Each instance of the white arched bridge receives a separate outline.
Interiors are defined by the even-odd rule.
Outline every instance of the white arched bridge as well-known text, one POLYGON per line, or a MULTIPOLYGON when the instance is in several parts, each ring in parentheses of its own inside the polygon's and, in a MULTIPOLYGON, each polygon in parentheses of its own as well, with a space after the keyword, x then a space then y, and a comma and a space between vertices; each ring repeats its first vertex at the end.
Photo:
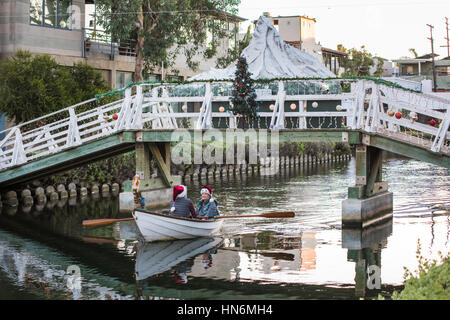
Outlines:
MULTIPOLYGON (((230 98, 233 85, 231 81, 185 83, 184 85, 145 83, 133 84, 120 91, 121 99, 113 101, 112 95, 107 94, 66 108, 56 112, 10 128, 0 133, 0 189, 6 187, 76 167, 94 161, 136 149, 136 171, 142 174, 142 187, 150 189, 167 188, 179 181, 170 174, 170 145, 174 131, 181 128, 186 129, 192 135, 199 131, 214 128, 229 131, 237 128, 242 121, 230 111, 230 98), (152 157, 156 160, 159 170, 157 178, 151 178, 149 164, 152 157)), ((258 117, 252 124, 253 128, 266 129, 269 135, 276 133, 280 142, 347 142, 356 146, 356 171, 355 186, 349 188, 348 199, 365 199, 387 191, 387 183, 382 182, 381 169, 381 153, 385 150, 444 167, 450 168, 450 100, 402 88, 390 83, 373 79, 292 79, 256 83, 257 100, 259 104, 258 117)))
MULTIPOLYGON (((141 131, 153 142, 168 142, 166 133, 179 128, 204 130, 209 128, 232 129, 237 127, 239 116, 234 116, 229 110, 232 82, 200 82, 187 85, 165 84, 138 84, 125 89, 123 99, 99 106, 95 98, 66 108, 59 111, 10 128, 0 133, 3 137, 0 142, 0 185, 22 174, 33 174, 46 167, 64 166, 64 160, 76 163, 78 157, 88 156, 91 145, 99 142, 100 149, 130 149, 120 145, 135 142, 136 132, 141 131), (114 135, 118 138, 117 145, 108 143, 114 135), (56 156, 65 154, 60 161, 52 161, 56 156), (81 147, 85 152, 76 152, 81 147)), ((279 131, 280 139, 290 131, 289 139, 300 141, 309 134, 309 141, 313 141, 315 136, 319 139, 346 140, 345 136, 357 136, 366 139, 361 141, 349 140, 353 144, 366 144, 445 167, 450 167, 449 157, 450 153, 449 113, 450 101, 437 97, 377 83, 371 80, 348 81, 344 80, 290 80, 261 84, 262 89, 257 89, 258 101, 261 105, 258 118, 253 127, 279 131)), ((103 158, 110 154, 105 152, 103 158)))

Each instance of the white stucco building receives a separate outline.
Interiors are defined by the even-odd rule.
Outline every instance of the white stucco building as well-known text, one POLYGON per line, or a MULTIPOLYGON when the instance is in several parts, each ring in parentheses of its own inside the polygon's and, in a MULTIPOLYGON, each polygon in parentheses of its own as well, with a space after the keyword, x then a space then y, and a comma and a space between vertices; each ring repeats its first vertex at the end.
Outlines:
POLYGON ((268 13, 264 13, 264 15, 275 27, 284 41, 289 44, 314 56, 319 59, 322 60, 321 46, 316 43, 315 34, 315 27, 316 19, 301 15, 291 16, 279 16, 273 17, 268 13))

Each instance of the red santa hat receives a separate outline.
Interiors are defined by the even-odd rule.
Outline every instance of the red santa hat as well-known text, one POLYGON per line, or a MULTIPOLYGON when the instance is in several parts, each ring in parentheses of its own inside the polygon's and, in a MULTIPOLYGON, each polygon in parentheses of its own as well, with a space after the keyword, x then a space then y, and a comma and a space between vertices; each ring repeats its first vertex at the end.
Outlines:
POLYGON ((174 186, 173 191, 173 200, 174 202, 177 198, 181 198, 186 197, 187 193, 187 189, 186 186, 182 185, 176 185, 178 186, 174 186))
POLYGON ((174 276, 175 282, 176 283, 184 284, 188 282, 188 280, 186 274, 182 273, 178 274, 177 274, 174 276))
POLYGON ((200 192, 201 194, 206 193, 210 195, 211 197, 212 195, 212 188, 208 186, 204 185, 206 186, 202 186, 201 192, 200 192))

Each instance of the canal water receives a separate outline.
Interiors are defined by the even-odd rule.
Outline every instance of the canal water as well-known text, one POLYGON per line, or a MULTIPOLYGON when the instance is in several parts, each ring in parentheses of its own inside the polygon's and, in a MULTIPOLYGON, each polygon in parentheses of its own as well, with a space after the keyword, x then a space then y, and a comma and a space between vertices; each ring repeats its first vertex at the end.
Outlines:
MULTIPOLYGON (((416 252, 420 243, 421 255, 428 259, 439 259, 439 252, 449 253, 450 219, 448 211, 430 207, 450 203, 450 170, 412 160, 392 158, 384 160, 383 179, 389 183, 389 190, 394 193, 394 209, 392 221, 365 230, 341 229, 341 203, 347 196, 347 188, 354 183, 355 161, 283 169, 275 176, 254 175, 211 179, 207 182, 212 188, 222 213, 234 215, 260 213, 271 211, 295 211, 295 218, 281 219, 248 218, 224 220, 223 237, 152 243, 143 243, 133 220, 84 230, 80 223, 85 219, 128 216, 119 212, 118 198, 113 196, 49 204, 42 207, 22 208, 2 208, 0 219, 0 299, 287 299, 342 299, 377 298, 380 294, 388 299, 394 290, 401 290, 405 268, 416 270, 418 263, 416 252)), ((196 202, 199 198, 200 182, 187 182, 188 196, 196 202)))

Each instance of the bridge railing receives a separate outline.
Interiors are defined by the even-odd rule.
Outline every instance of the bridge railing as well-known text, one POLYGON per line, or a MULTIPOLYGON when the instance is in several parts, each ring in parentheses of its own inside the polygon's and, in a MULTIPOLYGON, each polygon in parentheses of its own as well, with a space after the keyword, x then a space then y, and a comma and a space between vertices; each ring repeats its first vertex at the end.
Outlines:
POLYGON ((450 135, 449 128, 450 120, 449 101, 428 96, 420 93, 393 88, 382 84, 377 84, 373 82, 362 81, 357 84, 359 95, 358 99, 364 100, 364 103, 358 102, 353 119, 356 123, 355 128, 389 137, 398 140, 423 147, 434 152, 440 152, 450 155, 450 135))
MULTIPOLYGON (((260 84, 257 88, 257 100, 260 105, 257 119, 252 127, 277 129, 290 128, 325 128, 348 126, 346 120, 353 106, 354 95, 350 92, 342 92, 341 82, 335 80, 314 81, 281 81, 265 84, 260 84), (318 105, 334 100, 334 105, 328 107, 329 111, 319 111, 318 105), (318 120, 315 125, 310 122, 314 119, 318 120), (309 100, 312 107, 307 105, 309 100)), ((166 85, 152 89, 152 94, 144 95, 143 118, 144 123, 151 122, 151 128, 168 128, 189 127, 199 129, 205 129, 215 127, 233 128, 239 125, 240 117, 232 114, 232 105, 230 101, 232 88, 232 82, 221 82, 219 83, 199 83, 180 86, 174 85, 166 85)))
MULTIPOLYGON (((121 130, 166 129, 186 128, 195 129, 222 128, 235 128, 243 124, 241 117, 232 113, 232 105, 230 101, 233 82, 202 82, 185 85, 169 84, 139 84, 125 89, 123 98, 101 105, 95 98, 8 129, 0 133, 5 136, 0 142, 0 170, 23 164, 78 145, 109 136, 121 130)), ((321 129, 342 128, 365 131, 391 137, 408 143, 417 144, 434 152, 442 152, 449 155, 449 101, 414 92, 392 87, 369 80, 352 81, 338 79, 334 80, 300 80, 278 81, 257 84, 257 100, 259 108, 257 121, 245 125, 257 128, 265 128, 273 130, 288 129, 321 129), (430 124, 431 120, 435 121, 434 125, 430 124), (397 118, 399 112, 402 116, 397 118)))
POLYGON ((113 131, 113 122, 110 115, 121 110, 124 98, 98 107, 97 105, 96 98, 71 106, 37 119, 23 123, 8 129, 1 132, 5 137, 0 142, 0 169, 6 168, 28 162, 95 139, 108 135, 113 131))

